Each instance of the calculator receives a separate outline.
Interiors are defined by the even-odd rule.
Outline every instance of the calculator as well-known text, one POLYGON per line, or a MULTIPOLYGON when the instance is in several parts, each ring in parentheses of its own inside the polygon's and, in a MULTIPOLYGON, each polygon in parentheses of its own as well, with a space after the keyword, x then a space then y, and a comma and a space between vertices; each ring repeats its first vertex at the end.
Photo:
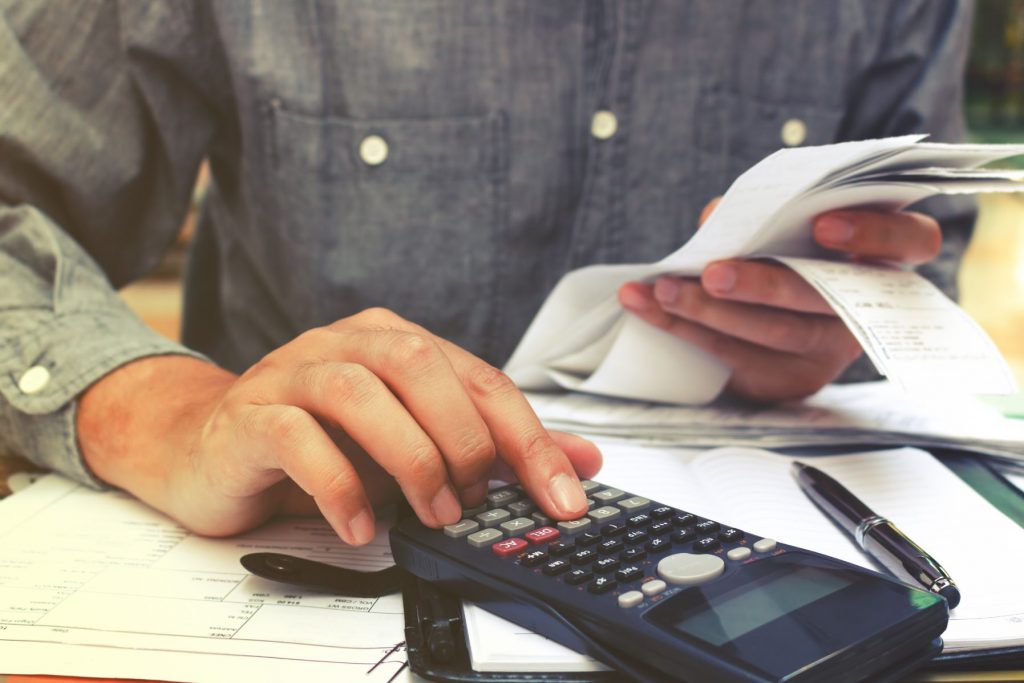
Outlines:
POLYGON ((395 562, 413 574, 517 624, 599 659, 634 679, 692 681, 894 681, 938 654, 949 613, 944 598, 849 563, 746 532, 696 514, 588 480, 582 482, 590 508, 583 518, 559 522, 544 515, 517 484, 490 490, 484 505, 463 511, 463 519, 442 529, 430 529, 411 516, 393 526, 390 539, 395 562))

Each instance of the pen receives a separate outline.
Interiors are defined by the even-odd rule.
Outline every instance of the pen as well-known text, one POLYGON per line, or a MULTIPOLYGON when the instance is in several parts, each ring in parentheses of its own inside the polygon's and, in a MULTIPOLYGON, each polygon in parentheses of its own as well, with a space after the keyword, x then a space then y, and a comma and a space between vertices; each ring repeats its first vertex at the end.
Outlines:
POLYGON ((793 461, 792 472, 803 492, 835 522, 854 538, 858 545, 899 579, 909 583, 917 583, 945 598, 951 610, 958 605, 961 597, 958 589, 949 575, 938 562, 887 519, 878 515, 832 477, 814 467, 793 461))

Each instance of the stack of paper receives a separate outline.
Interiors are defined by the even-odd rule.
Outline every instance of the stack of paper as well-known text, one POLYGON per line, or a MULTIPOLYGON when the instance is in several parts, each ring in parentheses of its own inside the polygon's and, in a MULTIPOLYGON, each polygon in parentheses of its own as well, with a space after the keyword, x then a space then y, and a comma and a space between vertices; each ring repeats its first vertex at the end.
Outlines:
POLYGON ((907 394, 887 381, 844 385, 831 385, 804 401, 769 406, 746 403, 722 398, 708 406, 670 406, 583 395, 527 394, 533 407, 547 427, 598 436, 611 437, 651 445, 701 447, 730 446, 749 446, 780 449, 807 447, 910 445, 925 447, 961 447, 1024 466, 1024 421, 1004 418, 996 409, 971 396, 907 394))
POLYGON ((534 390, 562 388, 607 395, 681 404, 704 404, 719 395, 731 371, 708 353, 624 313, 616 300, 617 287, 630 280, 651 281, 659 275, 697 276, 710 261, 732 258, 773 258, 792 268, 817 289, 854 333, 881 374, 902 387, 980 393, 1013 393, 1016 389, 1013 376, 989 338, 969 317, 924 278, 895 266, 858 264, 842 261, 814 243, 810 224, 820 213, 843 208, 900 209, 934 194, 1024 191, 1024 172, 977 170, 981 164, 1024 153, 1022 145, 959 145, 922 143, 922 135, 781 150, 762 160, 736 180, 702 228, 683 247, 655 264, 592 266, 568 273, 551 292, 505 369, 524 388, 534 390))

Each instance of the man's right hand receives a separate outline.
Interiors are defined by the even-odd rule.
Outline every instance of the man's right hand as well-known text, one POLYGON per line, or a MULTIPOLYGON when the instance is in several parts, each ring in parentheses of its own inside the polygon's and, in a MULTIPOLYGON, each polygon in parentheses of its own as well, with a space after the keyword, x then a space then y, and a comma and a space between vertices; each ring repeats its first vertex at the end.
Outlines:
POLYGON ((545 513, 559 520, 583 516, 588 505, 577 478, 594 476, 602 460, 594 444, 575 436, 546 431, 520 392, 501 371, 387 310, 373 309, 309 331, 275 350, 238 377, 205 362, 182 356, 150 357, 127 364, 98 381, 82 397, 77 417, 80 444, 85 460, 99 478, 132 493, 202 534, 225 535, 252 528, 277 512, 320 511, 342 539, 354 545, 368 542, 374 534, 373 504, 384 500, 395 482, 422 522, 435 528, 459 520, 462 507, 480 504, 486 494, 488 479, 516 477, 545 513))

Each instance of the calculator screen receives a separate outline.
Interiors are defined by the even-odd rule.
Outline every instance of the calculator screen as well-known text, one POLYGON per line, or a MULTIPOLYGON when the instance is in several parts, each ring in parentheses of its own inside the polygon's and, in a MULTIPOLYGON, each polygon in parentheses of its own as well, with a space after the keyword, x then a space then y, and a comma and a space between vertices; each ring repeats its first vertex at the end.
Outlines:
POLYGON ((716 646, 732 641, 764 625, 826 596, 850 586, 851 582, 842 574, 823 570, 813 566, 798 566, 766 574, 714 597, 696 610, 685 612, 665 625, 716 646))

